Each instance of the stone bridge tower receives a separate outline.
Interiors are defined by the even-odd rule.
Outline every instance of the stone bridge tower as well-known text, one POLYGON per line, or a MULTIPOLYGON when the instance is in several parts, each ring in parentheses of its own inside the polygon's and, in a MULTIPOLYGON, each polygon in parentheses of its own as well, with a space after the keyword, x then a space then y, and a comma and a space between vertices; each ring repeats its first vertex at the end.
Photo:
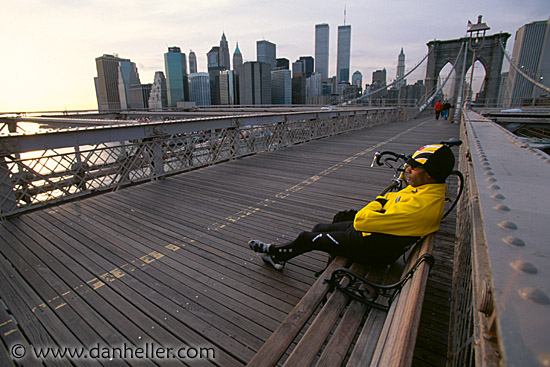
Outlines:
MULTIPOLYGON (((468 46, 469 37, 464 37, 460 39, 442 41, 436 40, 432 41, 427 44, 428 48, 431 52, 428 58, 425 81, 426 89, 426 98, 429 98, 435 91, 439 74, 444 66, 448 63, 455 67, 455 71, 457 79, 450 101, 456 104, 457 98, 459 94, 460 86, 459 80, 464 63, 466 62, 465 75, 471 67, 474 54, 468 46), (457 61, 457 57, 463 44, 466 46, 467 55, 465 61, 464 52, 457 61)), ((483 64, 486 74, 483 84, 483 88, 480 92, 478 104, 487 107, 497 106, 500 86, 502 65, 504 55, 503 50, 499 44, 500 42, 506 48, 506 42, 510 35, 509 33, 502 33, 490 36, 485 36, 482 47, 476 46, 475 61, 479 61, 483 64)))

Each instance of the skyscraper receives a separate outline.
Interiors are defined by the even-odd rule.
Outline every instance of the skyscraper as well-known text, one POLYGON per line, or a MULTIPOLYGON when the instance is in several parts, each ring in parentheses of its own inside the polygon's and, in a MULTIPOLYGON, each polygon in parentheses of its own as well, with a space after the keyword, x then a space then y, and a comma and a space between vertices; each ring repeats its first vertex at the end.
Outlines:
POLYGON ((120 60, 118 67, 118 85, 120 104, 120 108, 123 110, 129 110, 133 108, 142 109, 143 107, 143 102, 136 106, 132 106, 130 92, 131 89, 141 88, 141 84, 139 78, 137 68, 135 63, 128 60, 120 60))
POLYGON ((328 24, 317 24, 315 27, 315 72, 320 73, 323 79, 328 78, 329 58, 329 41, 330 29, 328 24))
POLYGON ((288 69, 279 69, 271 72, 272 101, 273 104, 292 104, 292 86, 291 71, 288 69))
POLYGON ((309 78, 314 71, 314 61, 313 57, 309 56, 302 56, 298 59, 300 60, 304 63, 304 67, 305 67, 304 71, 306 75, 306 78, 309 78))
MULTIPOLYGON (((396 79, 402 78, 405 74, 405 55, 402 47, 400 54, 399 54, 398 58, 398 62, 396 75, 396 79)), ((404 79, 399 82, 394 86, 398 89, 406 85, 406 80, 404 79)))
POLYGON ((362 73, 358 70, 354 72, 352 76, 352 85, 353 85, 361 89, 362 91, 362 73))
POLYGON ((306 68, 305 61, 300 59, 295 61, 292 65, 292 104, 305 104, 307 99, 307 82, 305 70, 306 68))
POLYGON ((196 53, 195 55, 194 51, 190 50, 189 57, 189 72, 190 74, 195 73, 197 73, 197 64, 196 53))
POLYGON ((209 74, 205 72, 201 72, 199 73, 194 73, 189 75, 189 80, 190 100, 196 102, 197 105, 211 105, 211 94, 210 89, 209 74))
POLYGON ((166 80, 163 72, 158 70, 155 74, 153 83, 149 97, 148 103, 151 110, 161 110, 168 106, 167 95, 166 80))
POLYGON ((234 73, 233 77, 234 87, 234 104, 240 104, 240 75, 242 70, 243 64, 243 59, 242 54, 238 46, 238 41, 233 56, 233 69, 234 73))
POLYGON ((266 40, 257 41, 257 61, 267 63, 270 65, 272 71, 276 66, 276 45, 266 40))
POLYGON ((259 62, 244 62, 240 78, 240 105, 248 105, 271 104, 271 68, 270 64, 259 62))
POLYGON ((169 47, 168 52, 164 54, 165 70, 166 76, 168 107, 176 107, 177 102, 184 101, 185 99, 185 84, 187 77, 187 72, 185 56, 181 51, 179 47, 169 47))
POLYGON ((237 41, 235 52, 234 50, 233 59, 233 70, 237 71, 237 69, 241 67, 243 63, 243 59, 242 54, 238 46, 238 42, 237 41))
POLYGON ((120 111, 121 109, 119 90, 119 65, 121 61, 130 62, 130 59, 123 59, 113 55, 106 55, 106 54, 95 59, 96 61, 97 77, 95 78, 96 92, 98 100, 98 108, 99 112, 113 112, 120 111))
POLYGON ((225 68, 225 70, 230 70, 230 54, 227 40, 226 39, 225 33, 222 33, 222 37, 220 41, 219 52, 219 63, 220 67, 225 68))
MULTIPOLYGON (((512 57, 514 64, 533 79, 538 82, 548 86, 550 79, 550 19, 547 20, 537 21, 524 25, 517 30, 512 57)), ((546 93, 543 89, 537 87, 519 73, 512 67, 510 67, 506 88, 504 106, 520 106, 523 99, 531 100, 537 98, 546 93)))
POLYGON ((344 25, 342 26, 338 26, 338 38, 337 61, 337 83, 349 83, 350 77, 350 59, 351 37, 351 25, 344 25))

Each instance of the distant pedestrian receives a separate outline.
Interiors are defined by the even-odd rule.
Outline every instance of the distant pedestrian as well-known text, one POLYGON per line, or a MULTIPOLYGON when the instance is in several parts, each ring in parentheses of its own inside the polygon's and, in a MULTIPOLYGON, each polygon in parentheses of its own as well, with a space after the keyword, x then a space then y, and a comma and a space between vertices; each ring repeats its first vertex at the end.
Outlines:
POLYGON ((444 102, 442 109, 442 117, 446 120, 448 120, 449 116, 449 113, 451 108, 451 104, 447 101, 444 102))
POLYGON ((434 108, 435 110, 435 114, 436 120, 438 120, 443 108, 443 103, 439 99, 434 108))

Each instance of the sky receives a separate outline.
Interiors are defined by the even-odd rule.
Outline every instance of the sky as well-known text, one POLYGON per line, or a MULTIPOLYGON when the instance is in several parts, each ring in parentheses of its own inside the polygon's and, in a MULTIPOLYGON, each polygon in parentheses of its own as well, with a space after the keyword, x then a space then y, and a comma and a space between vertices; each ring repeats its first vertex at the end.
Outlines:
MULTIPOLYGON (((199 71, 206 71, 206 53, 214 46, 218 46, 223 32, 226 36, 232 56, 237 41, 245 61, 256 61, 256 41, 264 39, 277 44, 277 57, 284 57, 293 62, 301 56, 314 56, 315 24, 326 23, 330 25, 330 48, 329 73, 336 76, 337 27, 345 23, 352 26, 350 74, 358 70, 363 74, 363 84, 371 84, 373 71, 386 68, 389 82, 395 78, 398 56, 402 47, 406 56, 406 72, 413 68, 427 53, 427 43, 433 40, 448 40, 462 38, 466 33, 468 20, 476 24, 478 15, 483 15, 483 20, 490 28, 489 35, 504 32, 511 33, 506 47, 511 55, 516 30, 524 24, 550 18, 550 0, 459 0, 455 1, 413 0, 277 0, 79 0, 0 0, 2 12, 0 24, 0 113, 98 109, 93 78, 97 75, 95 59, 104 54, 116 54, 137 63, 141 83, 152 83, 155 71, 164 71, 163 55, 170 46, 179 46, 186 55, 191 49, 197 54, 199 71)), ((409 85, 425 77, 425 63, 407 78, 409 85)))

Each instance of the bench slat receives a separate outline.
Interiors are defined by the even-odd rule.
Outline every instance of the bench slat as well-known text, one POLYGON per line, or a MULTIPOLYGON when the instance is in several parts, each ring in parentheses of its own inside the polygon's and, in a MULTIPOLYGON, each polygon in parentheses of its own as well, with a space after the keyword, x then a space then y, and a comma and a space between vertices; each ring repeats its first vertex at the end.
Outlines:
MULTIPOLYGON (((333 328, 349 300, 347 296, 341 292, 333 292, 328 301, 324 304, 322 308, 287 360, 284 365, 286 367, 291 367, 295 366, 299 367, 311 365, 317 355, 319 350, 325 342, 326 338, 333 328)), ((351 270, 360 274, 364 275, 366 271, 365 267, 358 264, 353 264, 351 270)))
POLYGON ((275 366, 279 360, 288 348, 330 289, 330 285, 325 283, 324 279, 329 277, 334 270, 340 267, 344 267, 351 261, 342 257, 336 257, 329 265, 294 308, 287 316, 250 361, 247 366, 255 367, 275 366))
MULTIPOLYGON (((392 304, 385 321, 383 330, 378 340, 376 349, 372 360, 369 366, 411 366, 416 336, 421 315, 419 311, 424 296, 424 292, 430 267, 426 262, 423 262, 415 272, 412 278, 405 285, 392 304)), ((405 274, 423 254, 429 253, 433 253, 434 240, 435 236, 431 233, 422 243, 418 250, 413 253, 407 263, 408 267, 404 271, 405 274)))
MULTIPOLYGON (((384 326, 388 312, 377 308, 372 308, 370 311, 364 326, 348 361, 347 365, 350 366, 366 365, 372 360, 376 347, 384 326)), ((402 263, 398 264, 393 264, 386 279, 387 283, 393 283, 399 280, 402 274, 406 272, 402 263)), ((375 278, 373 281, 377 281, 375 278)))

